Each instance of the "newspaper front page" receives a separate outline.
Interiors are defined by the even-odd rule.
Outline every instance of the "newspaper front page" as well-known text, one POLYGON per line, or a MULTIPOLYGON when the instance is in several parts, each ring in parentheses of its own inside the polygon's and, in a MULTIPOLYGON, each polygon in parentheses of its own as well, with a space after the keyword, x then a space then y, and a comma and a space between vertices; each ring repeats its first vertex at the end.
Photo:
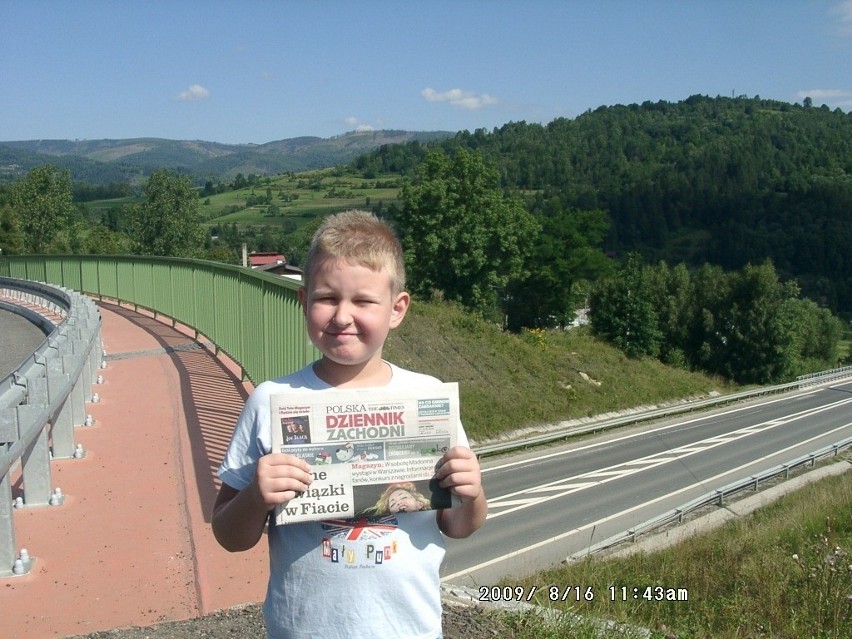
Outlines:
POLYGON ((443 383, 418 392, 377 389, 347 389, 318 392, 291 392, 271 396, 272 436, 273 451, 290 454, 311 464, 314 479, 308 490, 275 510, 275 523, 282 524, 304 521, 358 517, 378 517, 394 513, 454 507, 459 499, 433 481, 437 463, 444 454, 457 443, 459 424, 458 387, 456 383, 443 383))

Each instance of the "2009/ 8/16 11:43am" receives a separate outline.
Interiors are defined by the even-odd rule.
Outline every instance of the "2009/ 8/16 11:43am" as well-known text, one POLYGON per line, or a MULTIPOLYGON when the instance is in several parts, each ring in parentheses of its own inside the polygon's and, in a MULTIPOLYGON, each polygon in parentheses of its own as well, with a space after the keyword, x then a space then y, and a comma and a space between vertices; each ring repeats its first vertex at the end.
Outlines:
MULTIPOLYGON (((552 585, 544 588, 537 586, 480 586, 478 600, 482 602, 532 601, 538 591, 550 601, 593 601, 596 597, 594 589, 590 586, 561 586, 552 585)), ((617 586, 613 585, 608 587, 609 600, 613 602, 642 601, 658 602, 689 601, 688 588, 673 588, 656 585, 652 586, 617 586)))

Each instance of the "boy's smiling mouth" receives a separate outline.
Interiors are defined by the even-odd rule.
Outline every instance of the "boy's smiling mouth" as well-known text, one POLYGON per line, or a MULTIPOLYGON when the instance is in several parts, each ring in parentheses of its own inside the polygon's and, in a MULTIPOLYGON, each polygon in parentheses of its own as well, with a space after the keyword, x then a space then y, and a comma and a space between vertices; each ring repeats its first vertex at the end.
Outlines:
POLYGON ((329 331, 326 333, 333 338, 341 340, 349 338, 357 338, 359 334, 354 331, 343 331, 339 332, 329 331))

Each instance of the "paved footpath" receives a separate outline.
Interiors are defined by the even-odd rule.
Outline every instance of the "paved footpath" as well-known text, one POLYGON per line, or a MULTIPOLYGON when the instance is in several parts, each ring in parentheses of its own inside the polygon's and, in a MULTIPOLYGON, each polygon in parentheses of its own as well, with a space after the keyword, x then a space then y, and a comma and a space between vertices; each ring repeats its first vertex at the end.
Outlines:
MULTIPOLYGON (((5 639, 52 639, 123 627, 150 625, 162 621, 187 619, 264 598, 267 553, 265 539, 250 552, 231 554, 218 547, 210 529, 210 514, 218 487, 215 471, 229 441, 232 428, 250 388, 240 381, 238 369, 227 358, 217 357, 184 327, 175 328, 134 309, 100 302, 107 367, 102 370, 103 384, 94 386, 102 401, 86 406, 96 423, 77 428, 75 436, 86 452, 84 459, 52 461, 52 484, 66 496, 64 505, 15 509, 16 547, 26 548, 35 561, 31 574, 0 579, 0 634, 5 639)), ((13 475, 13 497, 20 494, 20 476, 13 475)))

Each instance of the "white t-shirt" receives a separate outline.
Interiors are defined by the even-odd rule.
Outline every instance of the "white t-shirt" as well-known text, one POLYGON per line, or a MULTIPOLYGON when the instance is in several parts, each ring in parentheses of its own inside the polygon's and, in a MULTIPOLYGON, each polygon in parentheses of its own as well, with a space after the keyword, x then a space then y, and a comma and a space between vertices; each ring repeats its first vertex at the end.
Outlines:
MULTIPOLYGON (((337 639, 363 637, 374 639, 435 639, 441 635, 440 566, 445 553, 444 539, 437 526, 435 511, 394 514, 369 521, 347 519, 276 525, 270 519, 269 534, 270 576, 264 608, 268 637, 272 639, 337 639)), ((260 384, 248 399, 236 426, 231 443, 219 471, 220 478, 234 489, 243 490, 253 479, 258 458, 271 452, 270 396, 290 389, 323 391, 333 388, 315 375, 312 364, 294 374, 260 384)), ((391 365, 392 377, 386 388, 421 388, 440 383, 438 379, 391 365)), ((464 432, 460 429, 458 445, 469 445, 464 432)))

